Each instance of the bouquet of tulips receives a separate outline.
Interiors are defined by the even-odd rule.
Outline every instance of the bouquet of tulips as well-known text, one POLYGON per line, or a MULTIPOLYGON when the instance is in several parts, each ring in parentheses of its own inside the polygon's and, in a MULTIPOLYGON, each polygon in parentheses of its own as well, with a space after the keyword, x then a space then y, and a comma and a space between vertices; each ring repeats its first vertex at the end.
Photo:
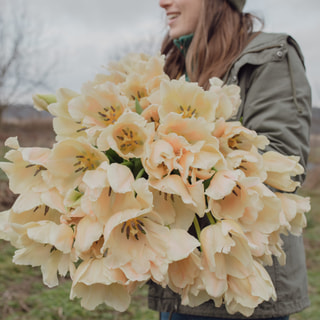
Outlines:
POLYGON ((35 107, 52 113, 56 140, 52 148, 20 147, 17 138, 9 138, 5 143, 10 149, 6 154, 7 162, 0 162, 0 168, 8 175, 10 190, 19 195, 11 209, 0 213, 0 237, 12 243, 16 250, 13 259, 14 263, 41 267, 44 283, 50 287, 58 285, 58 276, 70 275, 72 282, 70 298, 80 297, 82 307, 91 310, 103 302, 119 311, 124 311, 129 307, 132 292, 150 280, 181 295, 182 305, 196 306, 211 299, 218 306, 224 304, 229 313, 240 312, 248 317, 261 302, 276 298, 274 286, 264 266, 272 264, 272 256, 276 256, 282 264, 286 262, 281 237, 289 233, 299 236, 306 224, 305 213, 310 209, 309 200, 292 193, 299 184, 291 178, 304 172, 298 157, 282 155, 274 151, 261 152, 268 144, 268 138, 244 127, 239 121, 230 121, 240 104, 240 87, 233 85, 224 85, 220 79, 212 78, 210 90, 205 91, 196 83, 186 82, 183 78, 171 81, 163 71, 164 57, 159 55, 130 54, 121 60, 108 65, 107 72, 84 84, 80 93, 61 88, 54 96, 34 96, 35 107), (198 220, 206 216, 209 223, 201 229, 198 220), (189 232, 191 225, 195 233, 189 232))

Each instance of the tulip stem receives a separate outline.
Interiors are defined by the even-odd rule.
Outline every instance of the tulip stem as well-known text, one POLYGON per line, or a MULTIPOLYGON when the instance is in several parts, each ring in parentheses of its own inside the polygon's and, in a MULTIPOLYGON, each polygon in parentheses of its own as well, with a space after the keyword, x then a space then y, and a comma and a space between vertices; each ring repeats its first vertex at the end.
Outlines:
POLYGON ((211 225, 212 225, 216 224, 216 220, 212 214, 211 211, 210 212, 206 212, 206 214, 211 225))
POLYGON ((132 162, 128 160, 124 160, 121 164, 129 167, 130 166, 132 165, 132 162))
POLYGON ((198 219, 196 215, 194 217, 193 223, 196 231, 197 237, 200 241, 200 233, 201 231, 198 219))
POLYGON ((143 167, 138 173, 136 177, 136 180, 142 177, 145 172, 145 170, 143 167))

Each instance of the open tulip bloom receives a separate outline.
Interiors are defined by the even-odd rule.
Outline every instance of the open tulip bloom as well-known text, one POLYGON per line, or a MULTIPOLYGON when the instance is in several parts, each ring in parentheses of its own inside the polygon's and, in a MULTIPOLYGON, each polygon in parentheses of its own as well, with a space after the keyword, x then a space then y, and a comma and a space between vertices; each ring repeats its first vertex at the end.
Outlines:
POLYGON ((48 100, 43 94, 35 99, 36 109, 45 109, 52 114, 56 140, 52 148, 24 148, 19 145, 17 138, 9 138, 5 143, 10 149, 5 156, 8 161, 0 163, 0 168, 8 175, 10 189, 19 196, 10 210, 0 213, 0 236, 17 248, 13 260, 16 264, 40 266, 44 283, 50 287, 58 285, 58 276, 70 276, 72 283, 70 298, 81 297, 81 306, 91 310, 103 302, 119 311, 125 311, 129 306, 132 293, 150 280, 179 293, 183 304, 195 306, 212 299, 217 306, 224 304, 230 315, 238 311, 248 317, 261 302, 276 298, 274 286, 264 266, 272 263, 272 254, 285 264, 281 235, 291 233, 298 236, 306 225, 305 213, 310 210, 309 199, 293 194, 299 183, 292 178, 304 172, 297 157, 282 155, 275 151, 262 152, 269 140, 230 118, 236 113, 240 103, 240 88, 233 85, 224 85, 219 78, 210 79, 211 88, 206 92, 196 83, 186 82, 183 78, 171 81, 163 71, 164 57, 132 53, 118 62, 109 63, 109 74, 98 74, 93 81, 84 84, 80 93, 63 88, 48 100), (201 228, 198 220, 207 217, 207 225, 201 228))

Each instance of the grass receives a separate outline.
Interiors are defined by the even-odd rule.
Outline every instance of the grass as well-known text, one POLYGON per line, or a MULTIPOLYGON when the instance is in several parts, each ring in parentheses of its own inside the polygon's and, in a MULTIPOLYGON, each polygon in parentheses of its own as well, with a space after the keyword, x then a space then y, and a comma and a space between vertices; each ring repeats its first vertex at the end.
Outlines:
POLYGON ((320 240, 319 236, 320 232, 320 216, 319 212, 320 204, 320 192, 313 192, 307 191, 302 189, 300 193, 305 196, 310 196, 311 200, 311 211, 307 215, 308 225, 305 231, 304 235, 306 251, 307 265, 308 269, 309 287, 309 295, 311 303, 310 307, 299 314, 292 316, 292 320, 320 320, 320 272, 319 274, 320 266, 320 240))
POLYGON ((154 320, 158 319, 158 314, 152 311, 147 308, 147 286, 140 289, 133 295, 130 307, 126 312, 121 313, 117 312, 106 306, 99 306, 95 311, 88 311, 82 308, 79 301, 69 301, 69 295, 71 282, 63 279, 58 287, 50 289, 43 285, 41 275, 39 268, 34 268, 27 266, 20 266, 14 265, 11 261, 14 250, 8 243, 0 240, 0 248, 1 252, 0 261, 0 309, 1 319, 6 320, 33 320, 37 319, 46 320, 64 320, 97 319, 140 320, 154 320))

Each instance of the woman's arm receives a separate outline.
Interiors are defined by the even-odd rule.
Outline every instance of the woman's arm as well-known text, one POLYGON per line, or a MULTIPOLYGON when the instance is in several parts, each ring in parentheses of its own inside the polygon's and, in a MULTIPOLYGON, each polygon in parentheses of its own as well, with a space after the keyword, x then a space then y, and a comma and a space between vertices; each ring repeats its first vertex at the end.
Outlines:
MULTIPOLYGON (((260 134, 266 135, 271 142, 266 150, 274 150, 287 155, 295 155, 300 157, 300 163, 306 168, 309 150, 309 140, 312 108, 311 101, 311 90, 305 72, 304 66, 297 51, 293 46, 288 44, 288 49, 283 59, 279 61, 272 61, 259 66, 253 71, 249 88, 245 96, 243 111, 243 125, 250 129, 254 130, 260 134)), ((300 177, 301 183, 305 177, 300 177)))

